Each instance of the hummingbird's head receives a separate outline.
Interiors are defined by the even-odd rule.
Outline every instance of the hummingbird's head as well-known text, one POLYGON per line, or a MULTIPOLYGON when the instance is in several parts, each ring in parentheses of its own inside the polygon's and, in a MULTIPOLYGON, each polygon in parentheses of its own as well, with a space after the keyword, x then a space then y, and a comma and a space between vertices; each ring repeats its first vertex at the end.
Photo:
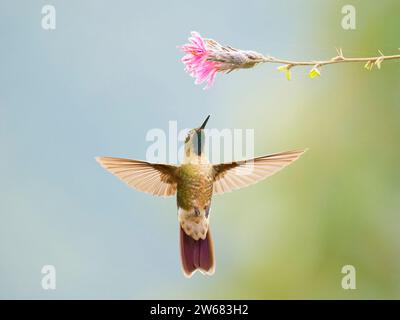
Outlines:
POLYGON ((187 158, 194 157, 198 157, 202 156, 204 152, 205 138, 204 129, 210 117, 210 115, 209 115, 200 127, 192 129, 189 131, 187 136, 185 140, 185 157, 187 158))

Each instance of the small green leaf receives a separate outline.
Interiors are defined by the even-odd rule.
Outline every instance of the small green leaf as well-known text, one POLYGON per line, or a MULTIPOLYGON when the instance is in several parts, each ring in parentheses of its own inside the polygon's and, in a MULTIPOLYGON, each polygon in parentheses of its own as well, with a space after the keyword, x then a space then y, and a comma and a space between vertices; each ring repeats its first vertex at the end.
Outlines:
POLYGON ((285 72, 285 75, 286 79, 290 81, 291 79, 291 73, 290 68, 291 70, 291 65, 282 65, 284 66, 280 66, 276 69, 282 72, 285 72))
POLYGON ((373 65, 372 61, 368 61, 364 66, 364 68, 370 71, 372 70, 374 63, 373 65))
POLYGON ((287 70, 285 74, 285 75, 288 81, 289 80, 290 81, 292 76, 291 75, 291 71, 289 70, 287 70))
POLYGON ((312 79, 318 76, 320 76, 320 72, 318 68, 315 67, 311 69, 309 73, 309 77, 312 79))

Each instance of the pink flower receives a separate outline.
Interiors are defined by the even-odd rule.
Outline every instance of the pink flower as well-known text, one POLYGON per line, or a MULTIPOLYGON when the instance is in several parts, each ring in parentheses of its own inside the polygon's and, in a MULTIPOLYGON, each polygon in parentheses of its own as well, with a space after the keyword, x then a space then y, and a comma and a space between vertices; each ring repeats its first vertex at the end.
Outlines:
POLYGON ((186 54, 181 60, 185 65, 185 71, 189 73, 192 77, 196 78, 195 84, 200 84, 207 81, 206 89, 210 88, 213 84, 216 73, 219 72, 228 73, 234 70, 251 68, 260 63, 268 61, 268 58, 259 53, 252 51, 247 51, 234 48, 230 46, 223 46, 214 40, 202 38, 200 34, 194 31, 193 31, 189 39, 190 43, 178 47, 186 54))
POLYGON ((204 40, 199 33, 193 31, 189 39, 190 43, 178 47, 187 54, 180 60, 185 64, 185 71, 189 73, 192 77, 196 78, 195 84, 200 84, 207 80, 207 84, 204 89, 210 88, 213 84, 216 73, 218 70, 218 62, 212 61, 207 60, 210 52, 204 40))

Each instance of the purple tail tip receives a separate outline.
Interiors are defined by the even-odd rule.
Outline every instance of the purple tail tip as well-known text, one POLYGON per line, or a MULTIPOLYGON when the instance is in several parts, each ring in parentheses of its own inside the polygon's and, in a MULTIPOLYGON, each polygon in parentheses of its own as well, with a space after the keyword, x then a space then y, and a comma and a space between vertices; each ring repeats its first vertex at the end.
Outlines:
POLYGON ((214 273, 215 267, 215 262, 213 245, 210 228, 208 231, 205 239, 195 240, 191 237, 186 234, 180 226, 180 250, 182 266, 183 271, 186 277, 191 277, 194 272, 198 270, 204 274, 211 275, 214 273))

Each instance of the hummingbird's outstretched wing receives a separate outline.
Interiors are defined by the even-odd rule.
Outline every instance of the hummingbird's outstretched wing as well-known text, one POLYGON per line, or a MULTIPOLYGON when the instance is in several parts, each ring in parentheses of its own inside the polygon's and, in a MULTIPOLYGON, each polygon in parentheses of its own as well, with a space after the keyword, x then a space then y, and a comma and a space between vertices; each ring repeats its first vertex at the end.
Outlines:
POLYGON ((176 171, 178 167, 173 165, 157 164, 136 160, 108 157, 97 157, 96 159, 100 164, 104 168, 116 176, 131 187, 143 192, 150 193, 157 196, 170 196, 175 195, 177 186, 176 177, 176 171))
POLYGON ((213 194, 221 194, 245 187, 260 181, 270 176, 299 158, 306 150, 296 150, 294 151, 290 151, 259 157, 247 160, 215 165, 213 166, 214 172, 214 179, 213 194))

